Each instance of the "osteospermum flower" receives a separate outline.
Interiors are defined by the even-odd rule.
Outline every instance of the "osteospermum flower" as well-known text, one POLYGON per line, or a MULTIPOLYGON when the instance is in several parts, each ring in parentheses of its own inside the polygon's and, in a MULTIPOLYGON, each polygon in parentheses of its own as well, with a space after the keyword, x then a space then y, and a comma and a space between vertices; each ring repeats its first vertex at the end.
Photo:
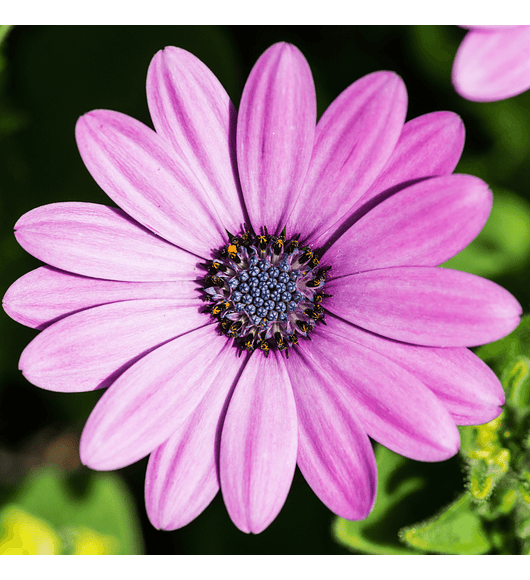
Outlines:
POLYGON ((466 35, 457 52, 453 67, 453 83, 457 92, 466 99, 480 102, 499 101, 519 94, 530 88, 530 26, 523 25, 519 26, 469 26, 470 31, 466 35))
POLYGON ((83 463, 98 471, 122 468, 150 454, 146 478, 146 509, 155 527, 175 530, 197 517, 221 488, 229 516, 242 531, 258 533, 270 524, 284 504, 297 465, 317 496, 335 513, 351 520, 367 517, 376 494, 376 466, 369 436, 396 452, 417 460, 436 461, 455 455, 460 444, 456 424, 484 423, 499 415, 504 393, 493 372, 465 347, 496 340, 517 327, 521 308, 510 294, 494 283, 469 274, 436 267, 464 248, 481 231, 491 209, 491 194, 480 178, 451 174, 462 151, 464 132, 460 119, 450 111, 428 114, 404 123, 407 99, 404 83, 394 72, 368 74, 347 88, 316 123, 316 96, 309 66, 297 48, 283 43, 272 46, 257 61, 245 86, 238 115, 220 83, 204 64, 185 50, 169 47, 154 56, 147 75, 148 104, 156 132, 124 114, 96 109, 80 118, 75 131, 81 156, 93 178, 120 208, 76 202, 47 205, 30 211, 16 223, 16 238, 27 251, 48 264, 22 277, 7 291, 3 307, 16 321, 43 330, 24 350, 19 366, 29 381, 45 389, 70 393, 108 387, 92 412, 82 434, 80 452, 83 463))

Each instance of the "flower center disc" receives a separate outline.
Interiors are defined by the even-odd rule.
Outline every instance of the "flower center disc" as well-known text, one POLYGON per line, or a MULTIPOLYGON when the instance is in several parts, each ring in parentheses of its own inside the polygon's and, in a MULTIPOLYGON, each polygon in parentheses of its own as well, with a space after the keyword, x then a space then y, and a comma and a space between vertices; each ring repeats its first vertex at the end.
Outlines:
POLYGON ((253 351, 258 348, 267 356, 271 349, 283 351, 288 359, 289 348, 298 344, 298 335, 307 338, 317 322, 324 322, 323 298, 331 296, 323 293, 327 268, 319 268, 318 249, 314 252, 307 247, 299 248, 299 234, 286 242, 285 227, 280 236, 271 236, 264 227, 262 235, 254 235, 247 231, 238 236, 228 233, 229 243, 215 253, 220 257, 205 265, 209 272, 203 282, 208 301, 213 303, 205 309, 220 323, 220 333, 233 338, 235 346, 241 350, 253 351))

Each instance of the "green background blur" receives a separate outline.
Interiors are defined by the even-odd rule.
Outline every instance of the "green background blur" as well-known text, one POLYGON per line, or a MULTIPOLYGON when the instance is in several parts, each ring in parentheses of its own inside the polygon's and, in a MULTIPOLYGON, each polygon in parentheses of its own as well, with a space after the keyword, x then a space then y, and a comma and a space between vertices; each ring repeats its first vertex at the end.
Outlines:
MULTIPOLYGON (((493 214, 480 237, 448 265, 491 278, 513 292, 528 313, 530 301, 529 267, 530 257, 530 92, 498 103, 470 103, 454 93, 450 79, 453 56, 466 31, 452 26, 267 27, 251 26, 195 27, 83 27, 35 27, 13 27, 0 44, 0 291, 2 295, 17 278, 40 264, 17 245, 12 228, 22 214, 37 206, 60 201, 86 201, 113 205, 86 171, 75 145, 74 128, 77 118, 91 109, 103 108, 121 111, 151 126, 145 96, 145 81, 148 65, 154 53, 168 44, 185 48, 203 60, 223 84, 237 107, 246 78, 258 56, 275 41, 288 41, 301 48, 311 67, 316 87, 319 116, 341 91, 360 77, 376 70, 394 70, 405 80, 409 97, 408 119, 436 110, 451 110, 462 116, 466 129, 466 144, 457 172, 474 174, 488 182, 495 195, 493 214)), ((98 504, 102 523, 84 521, 97 508, 72 508, 72 521, 101 533, 119 536, 122 553, 143 551, 148 554, 204 553, 209 554, 335 554, 348 552, 332 539, 333 514, 318 501, 297 470, 287 503, 271 526, 259 536, 246 536, 231 523, 220 496, 191 525, 173 532, 159 532, 149 524, 142 499, 146 459, 119 471, 109 481, 79 465, 77 442, 87 416, 102 393, 62 394, 43 391, 29 384, 17 369, 20 353, 37 332, 17 324, 0 311, 0 526, 3 506, 26 505, 30 513, 64 531, 72 522, 59 520, 54 511, 65 509, 47 478, 49 466, 55 466, 73 505, 107 482, 113 489, 104 493, 116 510, 98 504), (30 496, 40 473, 48 491, 35 493, 42 503, 41 509, 30 496), (113 517, 120 523, 105 529, 113 517), (120 536, 127 527, 132 536, 120 536)), ((464 483, 459 457, 435 465, 408 461, 406 469, 428 479, 429 485, 411 509, 398 515, 400 527, 425 519, 458 496, 464 483)))

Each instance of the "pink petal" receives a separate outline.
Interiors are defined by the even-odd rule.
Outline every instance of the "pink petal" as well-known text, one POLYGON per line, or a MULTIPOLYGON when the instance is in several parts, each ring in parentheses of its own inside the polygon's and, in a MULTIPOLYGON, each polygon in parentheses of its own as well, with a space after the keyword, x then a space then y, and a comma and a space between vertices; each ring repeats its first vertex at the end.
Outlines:
POLYGON ((156 349, 147 355, 122 374, 101 398, 90 415, 83 431, 80 443, 80 457, 85 465, 98 470, 114 470, 133 463, 144 457, 171 437, 189 418, 212 385, 225 390, 234 381, 241 364, 231 344, 231 339, 218 335, 211 324, 178 338, 156 349))
POLYGON ((315 493, 328 508, 336 514, 350 520, 364 519, 372 508, 376 493, 377 475, 374 453, 368 437, 356 414, 353 398, 345 396, 320 370, 309 353, 302 347, 291 353, 288 364, 288 371, 293 387, 298 417, 298 455, 297 462, 305 478, 315 493))
POLYGON ((459 450, 459 433, 453 420, 443 405, 428 388, 404 368, 377 352, 350 339, 346 333, 336 335, 332 328, 318 327, 315 331, 313 341, 300 347, 311 361, 311 367, 317 375, 322 375, 320 381, 326 381, 350 401, 351 406, 369 436, 390 449, 404 456, 423 461, 440 461, 452 456, 459 450))
POLYGON ((180 425, 168 440, 151 454, 147 470, 145 491, 146 507, 151 523, 158 529, 172 530, 182 527, 197 517, 209 504, 219 489, 218 464, 219 441, 222 424, 230 396, 232 384, 225 380, 213 385, 188 420, 180 425))
POLYGON ((167 282, 127 282, 95 279, 68 273, 48 267, 40 267, 24 275, 11 285, 3 299, 3 306, 8 315, 18 322, 27 326, 40 329, 52 322, 69 314, 95 306, 122 301, 155 298, 165 298, 170 299, 180 295, 199 297, 197 283, 189 280, 183 280, 167 282))
POLYGON ((387 337, 406 342, 428 346, 474 346, 498 340, 516 328, 521 314, 521 306, 509 292, 489 280, 467 273, 443 268, 417 267, 397 267, 360 273, 331 280, 326 284, 325 291, 334 297, 327 300, 325 305, 331 312, 354 324, 387 337))
POLYGON ((86 114, 79 119, 76 126, 76 137, 79 150, 86 166, 97 183, 126 213, 156 234, 182 248, 200 256, 209 256, 212 248, 221 247, 225 242, 226 233, 215 207, 215 203, 210 200, 185 160, 181 159, 169 143, 143 124, 123 114, 111 111, 97 110, 86 114))
POLYGON ((137 281, 188 280, 196 279, 200 272, 195 265, 200 261, 197 257, 166 242, 134 222, 120 209, 92 203, 68 202, 47 205, 36 208, 22 216, 15 225, 15 236, 22 247, 37 258, 55 267, 82 275, 114 280, 137 281))
POLYGON ((486 423, 496 418, 502 411, 501 406, 505 400, 503 388, 499 380, 489 367, 468 349, 429 349, 433 351, 428 356, 418 360, 423 354, 418 352, 414 359, 407 353, 407 361, 402 364, 424 382, 442 402, 449 411, 457 425, 474 425, 486 423), (437 371, 443 373, 447 381, 434 381, 432 368, 426 365, 430 358, 437 367, 437 371))
POLYGON ((452 257, 468 245, 479 233, 486 222, 492 207, 492 195, 485 183, 476 177, 465 175, 449 175, 426 180, 401 190, 372 209, 350 228, 327 252, 325 261, 332 265, 332 273, 336 276, 394 266, 437 266, 452 257))
POLYGON ((316 239, 334 224, 337 228, 347 213, 380 173, 394 149, 404 123, 407 104, 406 90, 403 81, 394 73, 384 71, 370 74, 357 81, 344 91, 330 106, 318 122, 312 159, 305 183, 295 207, 288 220, 287 231, 294 233, 302 232, 309 241, 316 239))
POLYGON ((266 360, 261 351, 256 351, 243 371, 229 405, 222 432, 220 454, 220 472, 222 493, 229 515, 238 528, 247 533, 259 533, 271 523, 285 502, 295 470, 297 449, 297 428, 296 409, 290 382, 283 358, 273 351, 266 360))
POLYGON ((127 301, 104 305, 79 312, 61 320, 42 331, 23 351, 19 365, 24 375, 31 383, 48 390, 68 392, 88 391, 107 386, 129 366, 156 346, 210 322, 210 317, 198 311, 201 305, 199 299, 188 297, 184 298, 127 301))
MULTIPOLYGON (((192 417, 174 433, 170 439, 151 453, 146 474, 145 502, 149 520, 155 528, 165 530, 174 530, 185 526, 201 514, 215 497, 220 488, 218 478, 214 444, 210 436, 210 429, 200 429, 196 432, 199 412, 195 411, 192 417)), ((212 424, 217 428, 217 423, 212 424)))
POLYGON ((454 170, 460 158, 464 145, 465 131, 463 123, 460 117, 454 113, 445 111, 440 111, 419 116, 405 123, 397 144, 384 169, 368 190, 362 197, 356 207, 366 205, 371 199, 378 202, 415 181, 433 176, 451 174, 454 170))
POLYGON ((394 341, 372 334, 333 317, 326 320, 329 331, 344 341, 352 340, 387 357, 412 374, 432 391, 450 412, 456 423, 461 425, 486 423, 499 415, 505 397, 501 383, 490 368, 467 348, 442 348, 418 346, 394 341))
POLYGON ((312 151, 316 119, 316 97, 310 68, 302 54, 296 47, 285 43, 278 43, 269 48, 258 60, 251 71, 242 95, 237 124, 237 155, 241 182, 250 219, 255 231, 260 233, 261 226, 267 226, 269 233, 279 232, 283 227, 298 194, 306 173, 312 151))
POLYGON ((237 115, 228 95, 213 73, 195 56, 182 49, 169 46, 157 53, 151 61, 147 78, 147 93, 149 108, 156 132, 172 143, 180 158, 185 159, 207 193, 226 228, 235 233, 239 232, 241 224, 245 221, 241 205, 241 194, 237 171, 235 136, 237 115))
POLYGON ((530 88, 530 26, 520 26, 502 30, 494 30, 490 32, 480 31, 469 31, 457 51, 453 67, 453 83, 457 92, 466 99, 481 102, 496 101, 508 98, 521 93, 530 88))

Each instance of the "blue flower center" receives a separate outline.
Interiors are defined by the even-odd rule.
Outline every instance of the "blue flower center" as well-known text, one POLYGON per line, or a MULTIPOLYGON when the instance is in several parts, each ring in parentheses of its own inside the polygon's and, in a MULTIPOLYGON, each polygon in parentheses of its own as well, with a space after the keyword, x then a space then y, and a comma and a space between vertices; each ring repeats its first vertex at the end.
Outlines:
POLYGON ((328 268, 319 268, 319 250, 312 251, 309 247, 299 248, 299 234, 286 242, 285 228, 280 236, 270 236, 265 227, 261 235, 255 235, 247 231, 238 236, 228 233, 229 243, 215 253, 220 257, 205 265, 209 272, 203 281, 206 297, 211 303, 206 310, 214 318, 219 321, 221 333, 234 339, 234 345, 241 350, 252 351, 259 348, 267 356, 271 349, 283 351, 288 359, 289 348, 299 344, 299 337, 307 338, 318 322, 324 323, 324 310, 321 304, 324 298, 330 295, 322 293, 328 268))

